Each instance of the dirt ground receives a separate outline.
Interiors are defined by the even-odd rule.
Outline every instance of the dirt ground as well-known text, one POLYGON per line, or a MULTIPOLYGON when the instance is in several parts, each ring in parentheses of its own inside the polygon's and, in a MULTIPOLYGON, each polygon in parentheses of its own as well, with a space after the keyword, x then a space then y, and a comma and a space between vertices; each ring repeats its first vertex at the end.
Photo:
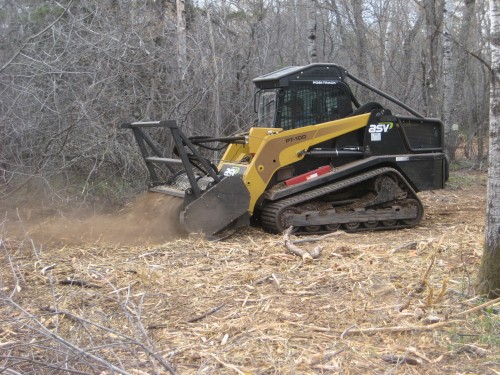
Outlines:
POLYGON ((500 303, 474 295, 474 281, 482 252, 486 188, 486 174, 477 172, 454 172, 446 190, 420 193, 426 212, 422 223, 414 229, 353 234, 341 233, 317 241, 295 242, 296 246, 309 251, 318 246, 322 248, 321 256, 314 260, 293 255, 286 249, 281 235, 270 235, 256 228, 249 228, 222 242, 208 242, 196 237, 176 237, 175 230, 158 231, 164 217, 173 213, 163 211, 157 197, 140 197, 124 211, 111 216, 82 220, 67 218, 27 218, 25 210, 3 215, 0 219, 0 321, 0 373, 15 374, 75 373, 113 374, 328 374, 500 374, 499 336, 500 332, 500 303))

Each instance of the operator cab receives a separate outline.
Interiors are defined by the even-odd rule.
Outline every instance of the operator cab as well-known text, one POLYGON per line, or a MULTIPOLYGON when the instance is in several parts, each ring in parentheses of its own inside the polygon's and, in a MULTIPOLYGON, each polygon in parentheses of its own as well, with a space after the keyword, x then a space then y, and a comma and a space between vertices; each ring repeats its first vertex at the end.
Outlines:
POLYGON ((344 82, 347 72, 341 67, 331 64, 314 64, 304 67, 289 67, 264 75, 253 80, 258 90, 255 95, 254 107, 258 115, 258 126, 281 128, 285 130, 293 129, 343 118, 353 113, 353 103, 356 107, 360 107, 348 85, 344 82))

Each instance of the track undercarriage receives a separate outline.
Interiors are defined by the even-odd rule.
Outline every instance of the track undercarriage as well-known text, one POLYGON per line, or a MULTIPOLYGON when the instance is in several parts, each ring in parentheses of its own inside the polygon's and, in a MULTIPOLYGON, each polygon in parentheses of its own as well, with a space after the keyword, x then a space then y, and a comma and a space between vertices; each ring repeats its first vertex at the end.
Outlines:
POLYGON ((262 226, 271 232, 278 233, 293 225, 297 234, 316 234, 327 233, 342 229, 348 232, 355 232, 369 230, 398 229, 412 227, 419 223, 423 215, 423 207, 421 202, 414 191, 399 172, 392 168, 380 168, 375 170, 364 173, 283 199, 265 204, 262 209, 261 214, 262 226))

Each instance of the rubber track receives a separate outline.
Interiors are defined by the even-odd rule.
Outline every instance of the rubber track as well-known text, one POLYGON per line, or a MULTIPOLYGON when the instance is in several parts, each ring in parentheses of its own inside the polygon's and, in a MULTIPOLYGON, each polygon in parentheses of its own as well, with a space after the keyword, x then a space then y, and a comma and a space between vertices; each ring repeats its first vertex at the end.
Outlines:
MULTIPOLYGON (((282 230, 276 226, 277 217, 281 211, 288 207, 293 207, 297 205, 325 195, 357 184, 383 174, 390 173, 396 174, 406 186, 413 199, 417 201, 423 214, 423 206, 419 198, 403 176, 398 171, 393 168, 388 167, 384 167, 367 172, 324 186, 281 200, 269 203, 264 205, 261 212, 261 218, 262 226, 267 230, 274 233, 280 233, 282 230)), ((361 228, 351 231, 352 232, 382 229, 396 229, 409 227, 414 225, 396 225, 392 227, 361 228)), ((299 234, 319 234, 328 232, 323 231, 321 232, 302 232, 299 234)))

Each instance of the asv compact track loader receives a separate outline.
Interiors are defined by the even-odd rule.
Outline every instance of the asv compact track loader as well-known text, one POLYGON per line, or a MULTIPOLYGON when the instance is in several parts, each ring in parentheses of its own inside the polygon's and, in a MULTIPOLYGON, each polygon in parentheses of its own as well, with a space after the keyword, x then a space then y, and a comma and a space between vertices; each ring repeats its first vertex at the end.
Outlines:
POLYGON ((332 64, 314 64, 306 66, 285 68, 254 79, 257 90, 254 101, 259 120, 247 133, 228 137, 187 137, 172 120, 128 123, 122 126, 133 130, 151 177, 149 191, 178 196, 184 200, 179 219, 186 232, 201 232, 208 236, 217 238, 228 231, 249 225, 251 220, 271 232, 278 233, 292 225, 298 234, 331 232, 340 228, 349 231, 407 228, 419 224, 423 214, 423 206, 416 193, 425 190, 443 188, 448 176, 448 162, 443 150, 443 125, 439 120, 426 118, 391 96, 358 79, 339 66, 332 64), (375 101, 360 105, 347 83, 349 79, 405 109, 411 116, 397 116, 375 101), (169 156, 148 133, 148 128, 165 128, 172 135, 174 145, 173 154, 169 156), (225 151, 216 165, 206 159, 201 149, 216 150, 218 144, 225 144, 225 151))

